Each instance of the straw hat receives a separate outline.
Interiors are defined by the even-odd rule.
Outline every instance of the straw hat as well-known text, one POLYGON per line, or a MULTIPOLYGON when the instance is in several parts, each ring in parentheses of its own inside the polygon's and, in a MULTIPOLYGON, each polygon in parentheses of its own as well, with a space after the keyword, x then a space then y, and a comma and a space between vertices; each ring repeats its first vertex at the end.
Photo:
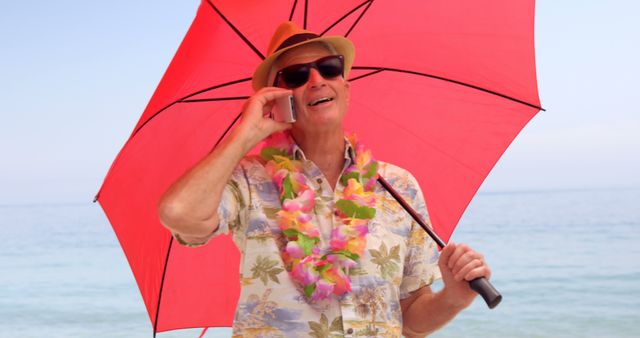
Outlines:
POLYGON ((337 53, 344 56, 344 77, 347 78, 352 66, 355 54, 355 49, 351 41, 341 36, 330 36, 324 37, 303 29, 291 22, 287 21, 279 25, 272 38, 267 51, 267 56, 257 68, 253 76, 252 83, 253 89, 256 91, 271 84, 267 83, 270 70, 273 64, 280 55, 290 49, 313 42, 323 42, 334 47, 337 53))

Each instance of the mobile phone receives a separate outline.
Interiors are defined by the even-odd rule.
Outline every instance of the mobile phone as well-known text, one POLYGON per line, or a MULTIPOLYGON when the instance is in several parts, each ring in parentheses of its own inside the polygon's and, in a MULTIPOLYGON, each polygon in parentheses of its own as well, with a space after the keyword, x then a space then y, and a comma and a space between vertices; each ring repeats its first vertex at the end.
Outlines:
POLYGON ((296 115, 295 108, 294 99, 292 95, 288 95, 283 97, 277 98, 271 111, 271 118, 276 121, 281 122, 292 123, 296 121, 296 115))

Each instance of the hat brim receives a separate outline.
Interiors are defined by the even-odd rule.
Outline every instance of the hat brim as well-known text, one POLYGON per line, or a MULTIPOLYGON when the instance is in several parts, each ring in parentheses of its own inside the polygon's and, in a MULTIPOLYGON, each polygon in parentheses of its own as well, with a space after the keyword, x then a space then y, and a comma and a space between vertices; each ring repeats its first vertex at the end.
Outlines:
POLYGON ((271 86, 268 82, 268 76, 273 64, 279 56, 287 51, 300 46, 315 42, 323 42, 333 46, 338 54, 344 56, 344 77, 347 78, 353 64, 355 53, 355 49, 351 41, 341 36, 329 36, 327 37, 320 37, 306 40, 279 50, 263 60, 254 73, 252 80, 252 86, 255 92, 264 87, 271 86))

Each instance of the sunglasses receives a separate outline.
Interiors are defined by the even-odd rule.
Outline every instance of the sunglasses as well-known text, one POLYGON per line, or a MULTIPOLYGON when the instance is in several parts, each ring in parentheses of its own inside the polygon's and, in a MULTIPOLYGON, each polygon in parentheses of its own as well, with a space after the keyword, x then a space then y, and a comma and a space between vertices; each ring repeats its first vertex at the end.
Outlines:
POLYGON ((281 81, 287 89, 293 89, 302 86, 308 81, 311 69, 311 68, 315 68, 323 78, 328 79, 334 78, 338 76, 343 76, 344 66, 344 59, 342 55, 333 55, 318 59, 309 63, 297 64, 286 67, 277 72, 273 86, 279 86, 281 81))

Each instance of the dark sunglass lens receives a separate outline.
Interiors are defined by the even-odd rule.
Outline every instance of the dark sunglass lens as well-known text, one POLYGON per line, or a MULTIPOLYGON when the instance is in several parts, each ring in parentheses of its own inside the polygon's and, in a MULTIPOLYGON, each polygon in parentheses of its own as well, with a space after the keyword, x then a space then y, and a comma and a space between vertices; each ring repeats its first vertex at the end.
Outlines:
POLYGON ((281 72, 285 85, 289 88, 295 88, 301 86, 307 82, 309 74, 309 67, 306 65, 294 65, 289 67, 284 68, 281 72))
POLYGON ((322 76, 326 78, 331 78, 343 75, 343 64, 341 59, 337 56, 333 56, 331 57, 325 58, 317 62, 317 67, 322 76))

